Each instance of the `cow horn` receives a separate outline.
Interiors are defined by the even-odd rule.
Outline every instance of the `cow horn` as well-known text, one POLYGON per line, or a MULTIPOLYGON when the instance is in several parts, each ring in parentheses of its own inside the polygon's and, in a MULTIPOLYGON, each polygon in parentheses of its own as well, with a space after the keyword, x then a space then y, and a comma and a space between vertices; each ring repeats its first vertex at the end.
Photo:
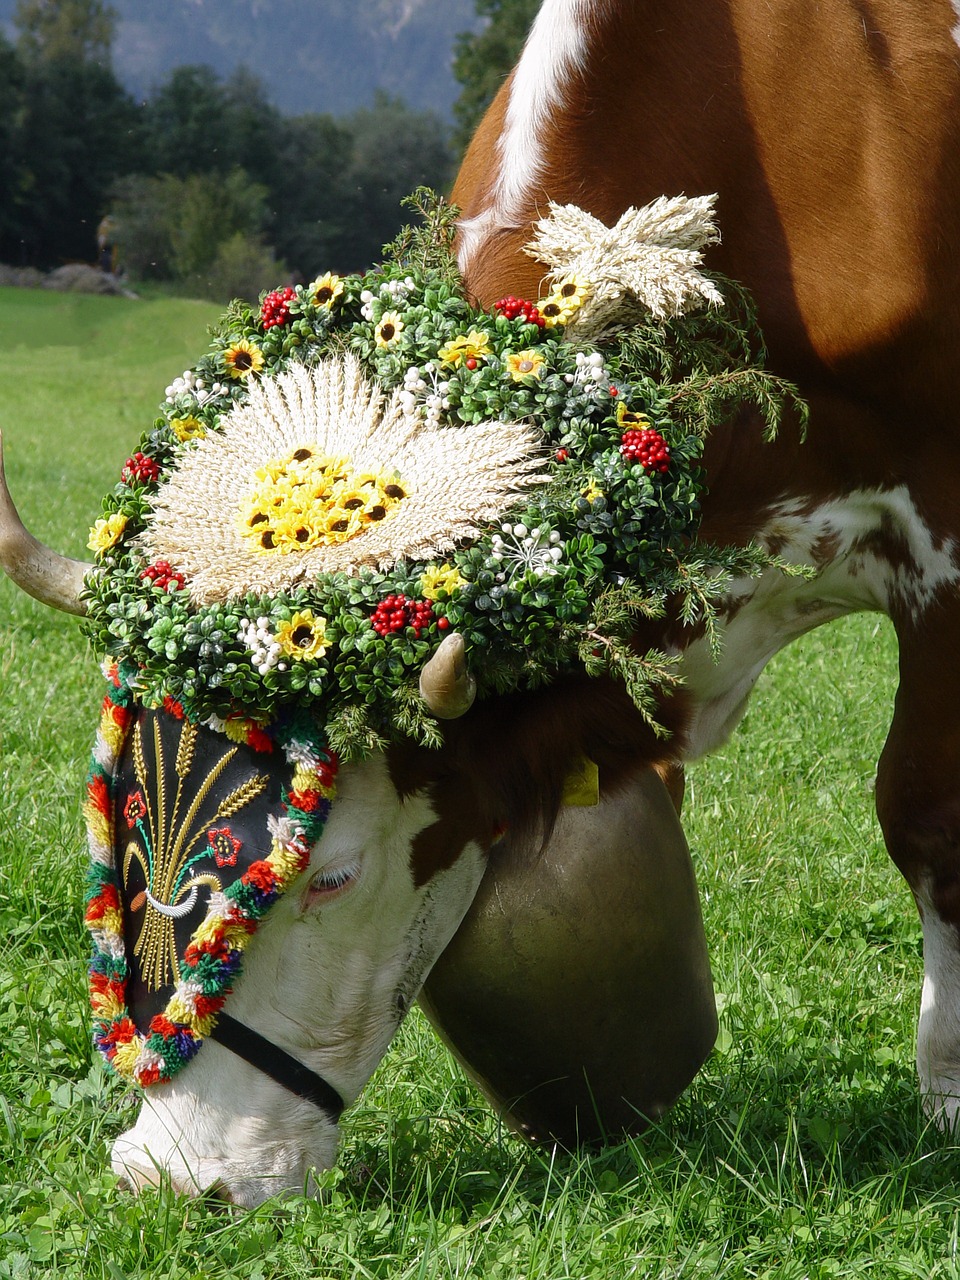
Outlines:
POLYGON ((420 692, 430 711, 437 717, 443 719, 453 719, 463 715, 472 706, 476 693, 476 682, 467 671, 464 638, 456 632, 446 636, 423 669, 420 678, 420 692))
POLYGON ((62 556, 46 547, 30 534, 20 518, 7 487, 3 465, 2 436, 0 431, 0 566, 17 586, 41 602, 58 610, 79 615, 86 614, 86 605, 80 599, 85 575, 95 567, 91 564, 62 556))

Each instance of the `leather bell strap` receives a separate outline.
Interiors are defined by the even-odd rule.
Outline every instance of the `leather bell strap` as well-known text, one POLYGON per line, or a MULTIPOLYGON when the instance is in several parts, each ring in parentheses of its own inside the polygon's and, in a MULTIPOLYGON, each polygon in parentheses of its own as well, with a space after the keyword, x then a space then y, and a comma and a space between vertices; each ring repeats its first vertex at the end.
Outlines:
POLYGON ((337 1123, 345 1105, 339 1093, 325 1080, 289 1054, 256 1032, 221 1011, 208 1037, 216 1041, 293 1093, 315 1104, 337 1123))

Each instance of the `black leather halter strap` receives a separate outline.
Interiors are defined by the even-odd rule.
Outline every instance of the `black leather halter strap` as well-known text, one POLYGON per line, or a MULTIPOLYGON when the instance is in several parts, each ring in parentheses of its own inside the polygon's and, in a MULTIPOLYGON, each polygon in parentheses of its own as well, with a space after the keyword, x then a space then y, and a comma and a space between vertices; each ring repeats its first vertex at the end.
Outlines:
POLYGON ((209 1037, 228 1049, 293 1093, 313 1103, 327 1114, 336 1124, 345 1106, 340 1094, 325 1080, 289 1054, 256 1032, 221 1011, 214 1027, 209 1033, 209 1037))

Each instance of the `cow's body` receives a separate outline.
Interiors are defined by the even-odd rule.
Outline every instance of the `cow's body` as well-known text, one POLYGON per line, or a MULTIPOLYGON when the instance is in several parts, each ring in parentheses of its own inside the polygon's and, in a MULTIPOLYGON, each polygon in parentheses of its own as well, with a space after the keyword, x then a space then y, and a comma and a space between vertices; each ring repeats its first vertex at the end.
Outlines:
POLYGON ((878 769, 877 806, 888 849, 910 884, 923 914, 926 974, 917 1053, 922 1085, 933 1106, 954 1118, 960 1106, 960 740, 960 591, 960 425, 955 389, 960 379, 960 38, 957 7, 942 0, 903 5, 891 0, 831 0, 815 7, 738 0, 654 5, 641 0, 546 0, 520 63, 492 106, 468 153, 453 196, 464 212, 460 259, 470 286, 485 304, 507 292, 537 297, 541 268, 520 250, 548 200, 577 202, 607 223, 662 193, 717 193, 723 240, 707 264, 747 284, 757 302, 774 372, 796 379, 812 410, 807 439, 787 426, 773 445, 762 444, 758 423, 741 421, 715 433, 708 446, 703 536, 724 542, 759 537, 778 553, 821 570, 812 582, 773 576, 739 585, 731 601, 723 658, 714 665, 702 641, 674 632, 666 640, 684 649, 691 701, 683 746, 688 758, 711 748, 730 730, 764 663, 791 638, 849 611, 870 608, 890 615, 899 637, 901 676, 892 726, 878 769))

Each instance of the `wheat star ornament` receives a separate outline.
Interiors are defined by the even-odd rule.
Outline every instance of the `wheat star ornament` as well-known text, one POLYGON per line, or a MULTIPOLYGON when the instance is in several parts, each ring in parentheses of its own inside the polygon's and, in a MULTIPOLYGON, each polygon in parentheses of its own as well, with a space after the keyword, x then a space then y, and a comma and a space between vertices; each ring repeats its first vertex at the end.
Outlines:
POLYGON ((428 425, 404 411, 398 390, 387 396, 363 371, 356 357, 348 355, 311 366, 295 365, 252 386, 247 399, 224 415, 218 432, 198 441, 157 489, 153 518, 140 543, 149 559, 168 561, 185 578, 187 595, 197 604, 211 604, 251 592, 265 595, 288 590, 322 575, 339 572, 354 576, 364 567, 385 571, 404 559, 431 561, 471 538, 520 500, 531 485, 547 481, 541 440, 528 425, 494 421, 466 424, 456 431, 428 425))

